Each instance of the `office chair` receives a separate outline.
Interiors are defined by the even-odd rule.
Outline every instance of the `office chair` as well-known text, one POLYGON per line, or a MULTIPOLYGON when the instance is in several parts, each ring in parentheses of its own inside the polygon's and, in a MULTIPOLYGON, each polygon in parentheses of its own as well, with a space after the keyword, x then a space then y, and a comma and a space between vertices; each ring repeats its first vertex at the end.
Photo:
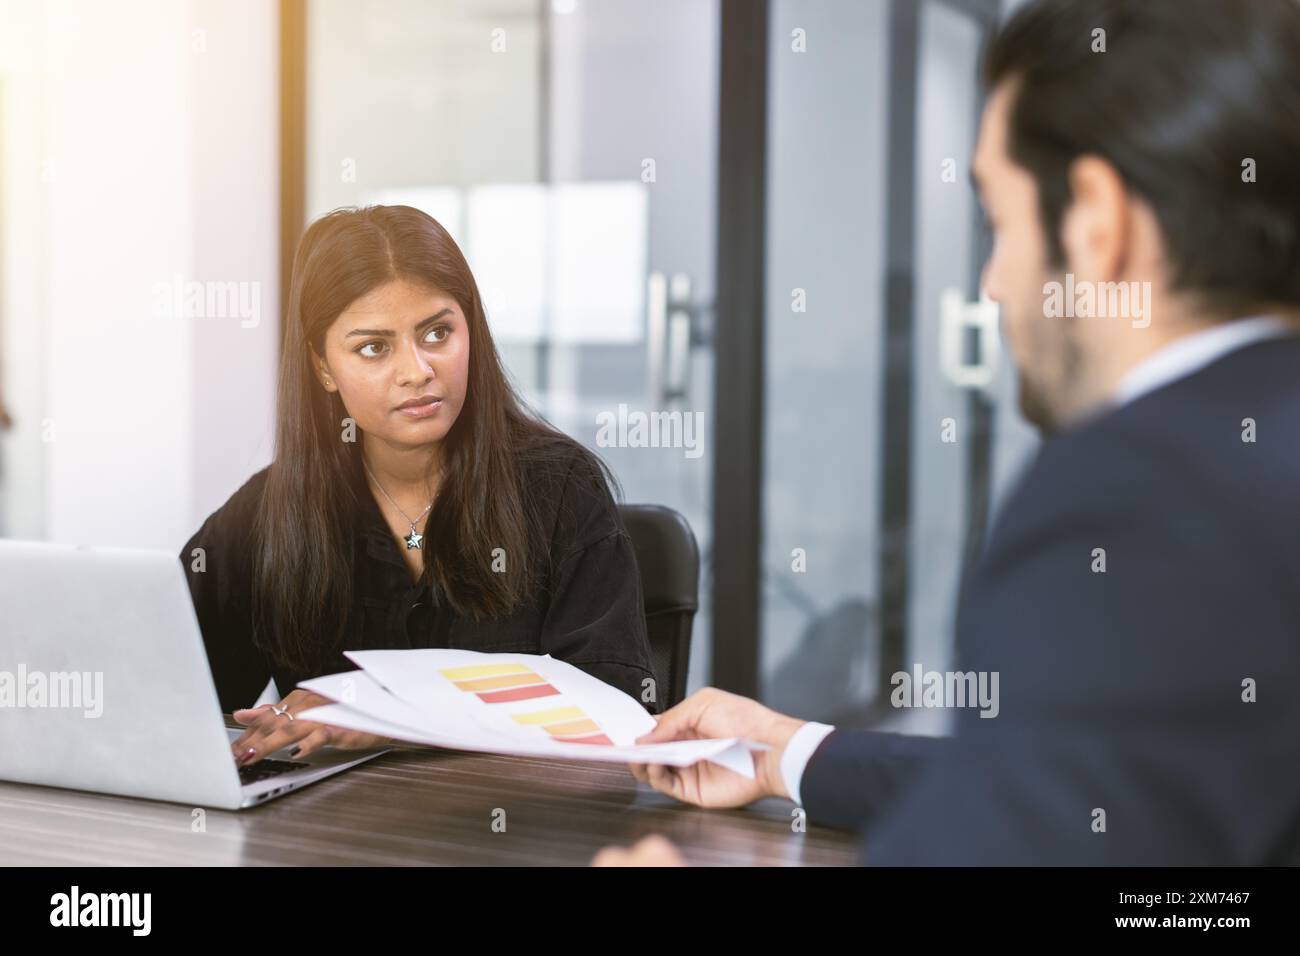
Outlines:
POLYGON ((670 508, 654 505, 622 505, 619 510, 634 547, 641 580, 647 629, 660 707, 665 710, 681 701, 685 696, 693 619, 698 607, 699 552, 692 530, 683 516, 670 508))

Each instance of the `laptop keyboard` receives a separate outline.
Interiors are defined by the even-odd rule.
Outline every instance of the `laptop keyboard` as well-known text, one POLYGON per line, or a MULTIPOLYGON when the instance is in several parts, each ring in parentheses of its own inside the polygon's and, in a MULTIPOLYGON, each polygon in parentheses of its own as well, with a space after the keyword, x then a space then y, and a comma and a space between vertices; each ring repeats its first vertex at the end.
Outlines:
POLYGON ((290 771, 307 768, 309 764, 302 762, 273 759, 267 758, 245 767, 238 768, 241 784, 245 785, 259 782, 290 771))

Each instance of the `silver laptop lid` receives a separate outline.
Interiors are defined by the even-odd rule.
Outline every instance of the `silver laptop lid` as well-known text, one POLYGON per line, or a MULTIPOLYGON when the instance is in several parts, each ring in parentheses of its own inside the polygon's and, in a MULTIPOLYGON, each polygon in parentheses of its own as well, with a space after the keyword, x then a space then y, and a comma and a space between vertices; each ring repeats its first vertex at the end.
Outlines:
POLYGON ((241 805, 240 785, 184 572, 176 554, 161 552, 0 540, 0 779, 228 808, 241 805))

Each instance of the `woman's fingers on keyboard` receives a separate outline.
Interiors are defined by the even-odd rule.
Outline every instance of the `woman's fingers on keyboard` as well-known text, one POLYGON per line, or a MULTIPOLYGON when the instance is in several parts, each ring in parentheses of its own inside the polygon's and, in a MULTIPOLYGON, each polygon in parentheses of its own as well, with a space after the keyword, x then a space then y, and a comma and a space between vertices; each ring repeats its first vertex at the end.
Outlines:
POLYGON ((232 744, 232 751, 239 766, 243 766, 256 761, 286 746, 309 736, 322 726, 318 723, 305 721, 290 721, 279 717, 280 723, 263 720, 252 726, 232 744))
POLYGON ((299 758, 309 754, 331 742, 331 728, 326 725, 314 725, 316 729, 311 733, 298 741, 297 750, 290 753, 292 757, 299 758))

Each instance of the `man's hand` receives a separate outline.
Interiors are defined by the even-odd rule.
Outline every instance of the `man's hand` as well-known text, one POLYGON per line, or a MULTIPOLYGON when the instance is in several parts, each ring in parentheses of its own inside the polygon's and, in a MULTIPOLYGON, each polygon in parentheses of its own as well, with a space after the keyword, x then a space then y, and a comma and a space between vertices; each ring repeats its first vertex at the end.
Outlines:
POLYGON ((775 712, 752 700, 713 688, 704 688, 658 717, 656 729, 637 739, 636 743, 657 743, 678 740, 741 737, 766 745, 771 749, 754 754, 755 778, 751 780, 711 762, 702 760, 688 767, 633 764, 630 770, 637 779, 681 801, 711 808, 743 806, 765 796, 789 797, 780 775, 780 760, 786 744, 804 722, 775 712))
POLYGON ((629 849, 612 846, 604 848, 596 854, 591 863, 593 867, 671 866, 687 866, 686 862, 674 845, 664 837, 656 834, 644 838, 629 849))
POLYGON ((333 702, 327 698, 305 690, 295 689, 275 707, 268 704, 257 708, 236 710, 233 714, 235 720, 249 728, 231 745, 237 766, 246 766, 292 743, 297 743, 299 750, 292 756, 302 757, 326 745, 344 749, 363 749, 394 743, 391 738, 299 719, 291 719, 288 715, 333 702), (288 714, 275 712, 288 710, 288 714))

